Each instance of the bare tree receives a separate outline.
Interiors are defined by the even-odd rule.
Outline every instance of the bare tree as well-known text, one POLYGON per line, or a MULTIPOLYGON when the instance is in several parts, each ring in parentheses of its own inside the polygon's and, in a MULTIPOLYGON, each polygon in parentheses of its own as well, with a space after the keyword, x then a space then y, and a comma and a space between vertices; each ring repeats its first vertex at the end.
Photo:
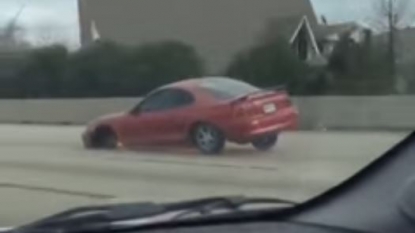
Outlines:
POLYGON ((23 28, 18 24, 18 20, 23 11, 25 7, 23 4, 14 17, 9 20, 0 30, 0 46, 4 49, 14 50, 22 48, 25 48, 29 45, 23 40, 22 31, 23 33, 23 28))
POLYGON ((66 45, 69 43, 67 37, 67 36, 64 32, 63 28, 60 28, 59 25, 58 25, 51 23, 44 22, 33 29, 31 33, 32 34, 31 39, 32 43, 36 46, 46 46, 55 44, 59 44, 66 45))
POLYGON ((387 49, 389 62, 389 66, 390 73, 392 77, 396 78, 397 56, 397 35, 400 29, 406 26, 410 25, 410 18, 412 18, 411 12, 407 10, 410 9, 409 2, 411 1, 405 0, 377 0, 374 7, 375 11, 375 16, 374 25, 378 30, 387 32, 387 49))

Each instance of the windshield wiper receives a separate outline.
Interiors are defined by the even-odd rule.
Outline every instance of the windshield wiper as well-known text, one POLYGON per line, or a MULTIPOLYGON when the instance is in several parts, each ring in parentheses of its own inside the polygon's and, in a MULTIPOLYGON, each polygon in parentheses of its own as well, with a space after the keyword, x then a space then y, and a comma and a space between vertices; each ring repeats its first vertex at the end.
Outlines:
POLYGON ((215 197, 182 202, 158 204, 152 203, 137 203, 84 207, 72 209, 46 218, 28 225, 16 228, 12 231, 21 233, 30 232, 35 232, 39 230, 63 233, 95 232, 116 230, 131 227, 137 227, 149 224, 153 224, 178 221, 182 221, 190 217, 195 214, 199 217, 214 215, 216 211, 220 210, 225 211, 220 214, 230 214, 242 211, 244 207, 259 205, 265 205, 270 206, 281 205, 290 207, 296 203, 288 200, 269 198, 249 198, 241 196, 235 197, 215 197))
POLYGON ((278 205, 285 204, 291 206, 296 204, 295 202, 287 200, 271 198, 250 198, 240 197, 222 198, 218 198, 206 199, 199 200, 194 203, 190 203, 191 207, 185 208, 186 210, 179 214, 174 216, 173 220, 185 218, 195 214, 202 216, 210 215, 214 212, 219 210, 230 211, 241 211, 241 208, 248 206, 259 205, 278 205))

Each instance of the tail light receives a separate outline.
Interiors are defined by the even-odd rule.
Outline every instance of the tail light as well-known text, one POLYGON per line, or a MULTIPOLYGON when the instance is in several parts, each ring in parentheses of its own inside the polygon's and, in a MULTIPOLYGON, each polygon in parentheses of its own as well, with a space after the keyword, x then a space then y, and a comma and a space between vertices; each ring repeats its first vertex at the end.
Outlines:
POLYGON ((285 91, 265 91, 245 96, 232 101, 231 105, 234 117, 238 118, 245 117, 255 117, 265 115, 273 114, 280 109, 293 106, 292 105, 291 101, 285 91), (267 108, 271 106, 273 108, 267 108))
POLYGON ((283 93, 282 93, 279 98, 280 99, 276 101, 276 102, 279 108, 291 107, 293 105, 291 100, 288 95, 287 95, 283 93))
POLYGON ((233 104, 233 114, 234 112, 233 116, 236 118, 239 118, 248 116, 248 114, 247 110, 246 105, 242 104, 233 104))
POLYGON ((233 116, 238 118, 243 117, 248 117, 255 116, 262 113, 258 108, 254 107, 255 106, 251 103, 240 103, 242 104, 234 105, 233 108, 234 109, 233 112, 234 112, 233 116))
POLYGON ((287 107, 292 106, 292 102, 290 98, 288 97, 286 97, 286 98, 283 102, 284 107, 287 107))
POLYGON ((234 112, 233 116, 236 118, 241 118, 246 116, 245 110, 241 108, 234 108, 234 112))

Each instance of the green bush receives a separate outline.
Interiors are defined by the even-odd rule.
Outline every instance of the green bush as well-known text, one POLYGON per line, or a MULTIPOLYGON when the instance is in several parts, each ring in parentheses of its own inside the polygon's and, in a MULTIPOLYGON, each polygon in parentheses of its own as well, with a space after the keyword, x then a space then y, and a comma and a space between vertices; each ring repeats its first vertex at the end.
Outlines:
POLYGON ((123 89, 128 93, 138 93, 143 94, 159 86, 180 80, 199 76, 203 75, 203 63, 194 49, 184 44, 177 42, 166 42, 164 43, 153 43, 138 48, 132 51, 127 60, 126 65, 129 69, 126 69, 126 75, 123 89))
POLYGON ((331 73, 333 77, 332 85, 330 88, 330 94, 345 95, 375 95, 392 94, 395 90, 395 85, 393 77, 389 74, 387 54, 383 46, 379 45, 363 44, 358 44, 345 36, 339 42, 336 46, 329 60, 327 71, 331 73))
POLYGON ((238 54, 229 66, 225 74, 251 83, 261 87, 266 87, 284 85, 291 93, 298 94, 305 94, 314 91, 306 88, 310 83, 319 80, 314 78, 317 72, 298 59, 284 39, 277 39, 271 43, 261 44, 245 52, 238 54))
POLYGON ((178 42, 164 42, 147 44, 137 47, 123 47, 110 42, 100 42, 89 48, 72 55, 69 61, 67 76, 68 95, 81 96, 140 96, 161 85, 181 79, 201 75, 203 71, 202 61, 195 52, 193 48, 178 42))
POLYGON ((25 98, 38 98, 55 97, 60 96, 61 92, 64 88, 63 83, 68 57, 68 52, 66 48, 62 46, 53 46, 34 50, 28 55, 22 67, 15 80, 15 86, 18 87, 16 95, 25 98))
POLYGON ((27 55, 22 67, 18 73, 17 77, 0 80, 0 86, 14 87, 6 92, 0 93, 1 97, 18 98, 42 98, 65 97, 99 97, 122 96, 140 96, 161 85, 186 78, 203 75, 203 63, 193 48, 180 42, 169 41, 163 42, 146 44, 135 47, 126 47, 110 42, 98 42, 87 48, 71 53, 61 46, 52 46, 34 50, 27 55))
MULTIPOLYGON (((10 72, 4 68, 0 74, 0 98, 36 98, 141 96, 155 88, 168 83, 192 77, 198 77, 204 75, 203 61, 192 47, 179 42, 171 41, 145 44, 140 46, 128 47, 111 42, 101 41, 75 52, 70 52, 63 46, 51 46, 33 50, 17 58, 0 60, 0 67, 13 67, 19 72, 10 72)), ((388 75, 386 55, 383 49, 354 43, 343 37, 336 47, 327 67, 315 68, 298 59, 285 39, 279 39, 259 45, 236 55, 227 68, 225 75, 240 79, 261 87, 268 87, 284 85, 294 95, 319 95, 324 94, 347 95, 391 94, 394 89, 394 80, 388 75)), ((412 78, 409 82, 409 89, 414 90, 415 83, 412 78)))
POLYGON ((68 60, 66 73, 65 76, 65 86, 64 97, 100 97, 113 96, 120 92, 120 83, 123 82, 123 76, 124 64, 128 55, 128 51, 122 47, 112 42, 100 42, 72 54, 68 60))

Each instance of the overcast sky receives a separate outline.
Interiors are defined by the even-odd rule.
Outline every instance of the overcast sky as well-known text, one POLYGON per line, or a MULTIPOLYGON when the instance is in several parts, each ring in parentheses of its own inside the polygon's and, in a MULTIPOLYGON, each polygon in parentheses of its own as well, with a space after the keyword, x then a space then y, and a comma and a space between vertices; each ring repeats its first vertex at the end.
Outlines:
POLYGON ((17 12, 24 6, 24 9, 18 20, 19 25, 24 28, 24 34, 33 42, 40 44, 51 41, 57 41, 69 44, 74 45, 79 43, 79 39, 77 1, 75 0, 0 0, 0 7, 1 11, 0 18, 0 23, 3 24, 16 16, 17 12))
MULTIPOLYGON (((35 42, 40 44, 52 41, 59 41, 75 45, 79 43, 77 5, 77 0, 0 0, 0 7, 1 11, 0 18, 0 23, 6 22, 15 16, 21 7, 25 5, 24 9, 19 19, 19 23, 24 29, 26 37, 35 42)), ((370 12, 374 1, 380 0, 311 0, 317 15, 325 15, 329 22, 341 22, 355 20, 364 21, 368 19, 368 12, 370 12)), ((412 5, 415 10, 415 0, 408 0, 414 4, 412 5)))
MULTIPOLYGON (((325 15, 328 20, 332 23, 348 21, 354 20, 366 24, 376 19, 376 7, 379 7, 381 0, 311 0, 313 3, 315 11, 318 16, 325 15)), ((400 3, 407 2, 407 10, 405 13, 405 17, 415 19, 415 0, 395 0, 400 3)))

